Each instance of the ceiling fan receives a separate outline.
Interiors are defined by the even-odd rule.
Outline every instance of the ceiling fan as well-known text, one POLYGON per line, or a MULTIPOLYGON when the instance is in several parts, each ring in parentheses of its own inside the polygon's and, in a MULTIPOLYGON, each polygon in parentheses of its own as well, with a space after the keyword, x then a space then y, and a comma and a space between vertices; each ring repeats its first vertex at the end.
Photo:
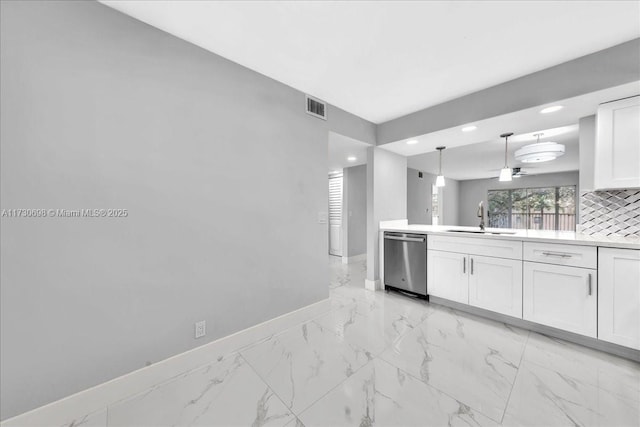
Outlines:
POLYGON ((520 178, 520 177, 528 175, 528 172, 521 169, 523 168, 520 167, 514 167, 512 170, 512 177, 515 178, 520 178))
MULTIPOLYGON (((512 170, 512 177, 514 178, 518 178, 529 175, 529 170, 531 169, 535 169, 535 167, 527 167, 527 170, 522 169, 524 168, 518 167, 513 167, 512 170)), ((491 172, 495 172, 499 171, 499 169, 492 169, 491 172)))

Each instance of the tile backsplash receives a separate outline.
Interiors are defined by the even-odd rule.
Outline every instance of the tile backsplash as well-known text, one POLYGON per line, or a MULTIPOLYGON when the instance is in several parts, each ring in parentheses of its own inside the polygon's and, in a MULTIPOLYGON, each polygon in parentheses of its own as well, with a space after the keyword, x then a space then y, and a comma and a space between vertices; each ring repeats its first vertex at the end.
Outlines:
POLYGON ((587 192, 580 193, 580 224, 577 231, 589 235, 607 235, 640 237, 640 189, 627 189, 625 190, 618 190, 587 192))

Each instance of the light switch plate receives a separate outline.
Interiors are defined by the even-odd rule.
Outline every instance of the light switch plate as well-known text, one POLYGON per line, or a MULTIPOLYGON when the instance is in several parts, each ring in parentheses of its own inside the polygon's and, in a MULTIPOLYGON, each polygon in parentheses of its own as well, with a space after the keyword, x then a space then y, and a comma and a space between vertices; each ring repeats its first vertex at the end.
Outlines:
POLYGON ((327 222, 327 212, 318 212, 318 223, 321 224, 326 224, 327 222))

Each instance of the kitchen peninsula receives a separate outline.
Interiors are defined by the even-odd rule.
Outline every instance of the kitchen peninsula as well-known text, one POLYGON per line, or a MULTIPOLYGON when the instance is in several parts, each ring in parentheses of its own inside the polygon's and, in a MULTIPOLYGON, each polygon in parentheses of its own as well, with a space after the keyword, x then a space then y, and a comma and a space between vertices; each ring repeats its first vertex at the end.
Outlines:
MULTIPOLYGON (((405 220, 380 222, 380 241, 384 242, 384 232, 406 233, 426 235, 427 294, 430 301, 540 332, 640 361, 640 240, 636 237, 596 236, 564 231, 492 229, 481 230, 477 227, 409 225, 405 220)), ((380 277, 384 278, 384 247, 380 251, 381 264, 380 277)))

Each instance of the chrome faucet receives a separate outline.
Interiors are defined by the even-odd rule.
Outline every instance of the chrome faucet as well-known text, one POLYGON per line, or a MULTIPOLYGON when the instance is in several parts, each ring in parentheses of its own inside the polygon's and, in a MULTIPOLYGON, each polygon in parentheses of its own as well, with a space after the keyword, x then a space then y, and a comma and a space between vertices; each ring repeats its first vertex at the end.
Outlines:
POLYGON ((480 201, 479 205, 478 206, 477 215, 480 219, 481 217, 480 225, 479 223, 480 230, 484 231, 485 230, 484 217, 484 212, 483 201, 480 201))

